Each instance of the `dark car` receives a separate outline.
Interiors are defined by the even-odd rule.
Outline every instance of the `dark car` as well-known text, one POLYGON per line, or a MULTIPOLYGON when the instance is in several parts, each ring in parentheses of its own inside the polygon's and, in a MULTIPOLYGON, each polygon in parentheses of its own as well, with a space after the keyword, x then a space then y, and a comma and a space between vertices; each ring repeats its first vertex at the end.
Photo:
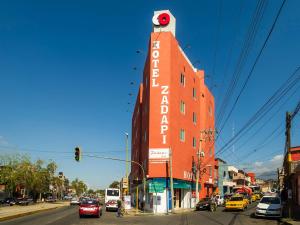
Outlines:
POLYGON ((208 198, 204 198, 199 201, 196 205, 196 210, 205 210, 216 211, 217 206, 216 202, 213 198, 207 197, 208 198))
POLYGON ((21 205, 28 205, 33 203, 33 199, 31 198, 18 198, 16 204, 21 205))
POLYGON ((16 204, 16 199, 11 197, 7 197, 9 198, 6 198, 3 200, 3 204, 6 204, 11 206, 16 204))
POLYGON ((102 207, 100 203, 97 200, 93 199, 85 199, 81 201, 79 208, 79 217, 82 218, 84 216, 95 216, 99 218, 102 214, 102 207))

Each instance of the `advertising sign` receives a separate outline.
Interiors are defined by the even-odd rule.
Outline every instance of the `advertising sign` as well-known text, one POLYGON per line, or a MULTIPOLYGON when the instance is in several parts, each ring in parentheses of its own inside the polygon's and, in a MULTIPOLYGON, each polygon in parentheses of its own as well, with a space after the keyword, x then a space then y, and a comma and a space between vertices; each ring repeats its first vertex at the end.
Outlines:
POLYGON ((130 209, 131 209, 131 196, 129 195, 125 195, 124 198, 124 206, 125 210, 130 209))
POLYGON ((169 159, 169 148, 151 148, 153 149, 149 149, 149 157, 150 161, 152 159, 169 159))

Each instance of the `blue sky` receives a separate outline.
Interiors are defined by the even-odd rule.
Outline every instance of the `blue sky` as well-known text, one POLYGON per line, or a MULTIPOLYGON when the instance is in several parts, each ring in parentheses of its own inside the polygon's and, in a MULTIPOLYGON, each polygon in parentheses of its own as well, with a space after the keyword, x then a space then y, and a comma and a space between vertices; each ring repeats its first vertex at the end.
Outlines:
MULTIPOLYGON (((0 14, 0 154, 18 152, 30 154, 33 159, 40 158, 46 160, 53 159, 58 163, 59 169, 72 179, 79 177, 92 187, 104 188, 114 180, 119 180, 125 173, 125 163, 84 158, 80 163, 76 163, 73 156, 74 146, 80 145, 84 152, 92 152, 107 156, 125 158, 125 132, 131 132, 131 115, 135 98, 140 80, 150 33, 153 10, 169 9, 177 19, 176 35, 181 47, 192 46, 185 50, 192 63, 198 61, 196 67, 203 69, 209 77, 206 82, 215 95, 216 106, 219 111, 221 102, 236 65, 257 1, 220 0, 210 1, 77 1, 62 1, 11 1, 1 2, 0 14), (141 54, 136 54, 137 49, 143 50, 141 54), (128 94, 133 93, 134 98, 128 94)), ((288 0, 284 7, 271 37, 232 115, 226 124, 217 142, 216 150, 220 149, 231 137, 234 129, 236 133, 279 87, 299 65, 300 15, 297 11, 300 6, 300 2, 296 0, 288 0)), ((252 150, 267 137, 278 125, 284 126, 285 112, 293 110, 300 99, 299 83, 263 120, 229 150, 221 156, 229 163, 263 172, 280 164, 284 145, 284 133, 276 133, 267 145, 241 161, 241 157, 252 150), (269 121, 263 129, 259 129, 265 121, 269 121), (247 141, 253 133, 257 133, 251 140, 247 141)), ((241 79, 234 93, 238 93, 268 32, 282 1, 276 0, 268 2, 253 44, 241 73, 241 79)), ((300 145, 300 123, 298 114, 293 121, 292 138, 293 145, 300 145)), ((233 97, 227 108, 232 107, 233 97)))

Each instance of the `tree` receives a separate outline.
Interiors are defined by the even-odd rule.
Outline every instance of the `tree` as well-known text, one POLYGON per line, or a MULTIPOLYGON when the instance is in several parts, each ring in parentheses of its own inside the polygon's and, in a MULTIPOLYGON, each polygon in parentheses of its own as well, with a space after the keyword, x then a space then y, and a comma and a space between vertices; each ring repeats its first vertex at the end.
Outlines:
POLYGON ((80 181, 77 177, 75 180, 71 182, 71 185, 73 189, 75 189, 77 195, 79 196, 87 190, 87 185, 82 181, 80 181))
POLYGON ((109 188, 119 188, 120 186, 119 182, 117 181, 113 181, 109 186, 109 188))

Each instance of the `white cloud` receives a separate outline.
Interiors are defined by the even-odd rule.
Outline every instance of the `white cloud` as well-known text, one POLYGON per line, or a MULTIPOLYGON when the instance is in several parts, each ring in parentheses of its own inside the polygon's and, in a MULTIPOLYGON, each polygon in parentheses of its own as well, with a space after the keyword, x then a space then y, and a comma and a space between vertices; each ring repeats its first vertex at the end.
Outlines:
POLYGON ((284 160, 283 159, 283 155, 281 154, 279 155, 277 155, 273 157, 270 161, 271 162, 275 162, 284 160))
POLYGON ((273 172, 275 171, 282 166, 283 156, 282 154, 278 155, 275 155, 272 159, 262 162, 263 161, 258 161, 254 162, 252 167, 253 171, 254 172, 259 175, 260 174, 268 172, 273 172))

